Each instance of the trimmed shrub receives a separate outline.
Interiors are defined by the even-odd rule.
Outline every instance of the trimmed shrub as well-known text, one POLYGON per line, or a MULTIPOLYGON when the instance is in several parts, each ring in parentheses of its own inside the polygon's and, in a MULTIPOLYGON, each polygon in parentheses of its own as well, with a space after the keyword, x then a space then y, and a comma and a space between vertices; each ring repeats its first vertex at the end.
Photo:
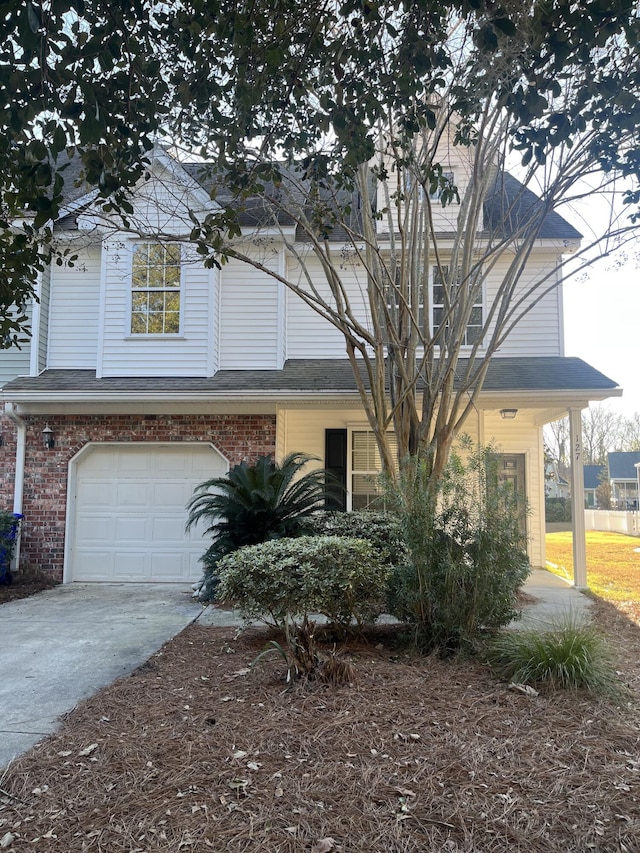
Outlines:
POLYGON ((572 522, 571 500, 564 498, 553 498, 547 497, 545 500, 545 521, 549 523, 572 522))
POLYGON ((575 689, 581 688, 595 694, 616 695, 619 691, 619 683, 612 661, 611 655, 604 639, 592 626, 580 624, 570 619, 549 631, 511 631, 498 636, 487 648, 486 659, 496 674, 500 677, 517 683, 535 686, 543 684, 556 688, 575 689))
POLYGON ((327 537, 304 536, 294 539, 281 539, 241 548, 218 562, 219 583, 216 595, 218 600, 236 602, 245 620, 259 619, 280 628, 311 612, 319 613, 346 629, 354 621, 360 625, 373 621, 384 609, 385 588, 390 569, 383 565, 373 546, 365 540, 333 536, 327 537))
POLYGON ((407 561, 408 553, 403 534, 401 522, 397 515, 389 512, 376 512, 361 510, 352 512, 324 512, 316 513, 308 519, 307 525, 309 532, 321 536, 338 536, 350 538, 365 539, 371 543, 379 555, 381 563, 386 566, 399 566, 407 561))

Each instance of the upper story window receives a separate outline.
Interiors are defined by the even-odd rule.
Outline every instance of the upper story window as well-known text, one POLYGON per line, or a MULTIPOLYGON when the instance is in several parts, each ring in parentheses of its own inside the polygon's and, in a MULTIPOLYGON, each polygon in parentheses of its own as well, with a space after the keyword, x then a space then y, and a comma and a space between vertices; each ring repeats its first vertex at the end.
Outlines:
POLYGON ((455 185, 455 176, 453 171, 446 171, 442 173, 441 181, 435 190, 429 193, 430 199, 435 200, 440 200, 443 195, 443 188, 448 188, 450 191, 455 185))
MULTIPOLYGON (((442 324, 446 311, 445 295, 446 291, 444 282, 449 282, 450 290, 450 299, 455 301, 459 277, 454 281, 449 280, 449 265, 444 265, 440 267, 434 266, 431 278, 431 310, 430 325, 431 332, 434 336, 442 324)), ((483 298, 481 292, 471 308, 469 320, 462 341, 462 346, 471 346, 481 339, 483 323, 483 298)), ((422 329, 425 321, 424 312, 424 287, 421 283, 418 288, 418 301, 417 312, 413 312, 419 329, 422 329)), ((391 296, 388 302, 389 308, 395 307, 396 311, 401 312, 403 303, 398 293, 395 293, 395 306, 391 296)))
MULTIPOLYGON (((433 332, 434 336, 442 323, 445 312, 445 290, 444 281, 449 280, 449 266, 434 267, 433 274, 433 332)), ((469 319, 462 342, 463 346, 470 346, 479 341, 482 335, 483 319, 483 309, 482 294, 480 294, 471 308, 469 319)), ((450 281, 450 298, 454 299, 456 295, 456 289, 460 279, 450 281)))
POLYGON ((180 329, 181 248, 179 244, 164 244, 149 242, 145 242, 134 245, 132 273, 131 334, 178 334, 180 329))

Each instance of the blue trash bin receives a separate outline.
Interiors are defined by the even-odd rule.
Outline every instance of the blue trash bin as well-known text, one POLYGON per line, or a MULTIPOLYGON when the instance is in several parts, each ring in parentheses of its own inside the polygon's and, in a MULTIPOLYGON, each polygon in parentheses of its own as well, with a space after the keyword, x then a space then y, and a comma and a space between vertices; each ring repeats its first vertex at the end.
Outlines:
POLYGON ((8 530, 4 534, 0 534, 0 584, 10 584, 14 578, 10 570, 11 562, 15 548, 15 543, 18 533, 23 515, 18 513, 13 513, 13 521, 8 530))

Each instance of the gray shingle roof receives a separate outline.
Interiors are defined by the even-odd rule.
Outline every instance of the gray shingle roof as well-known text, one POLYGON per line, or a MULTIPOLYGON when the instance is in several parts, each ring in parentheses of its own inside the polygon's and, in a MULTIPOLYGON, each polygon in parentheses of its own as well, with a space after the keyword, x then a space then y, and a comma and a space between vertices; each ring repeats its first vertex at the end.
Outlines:
POLYGON ((505 172, 501 172, 497 176, 493 187, 489 194, 484 207, 485 221, 485 231, 496 230, 498 234, 511 233, 518 230, 522 222, 536 222, 540 217, 542 224, 538 237, 542 239, 578 240, 583 236, 557 212, 545 212, 544 204, 532 191, 525 187, 513 176, 505 172))
MULTIPOLYGON (((119 377, 96 378, 94 372, 89 370, 48 370, 37 377, 20 377, 6 384, 3 391, 8 400, 13 392, 55 393, 103 393, 107 394, 134 392, 166 393, 169 400, 172 394, 198 393, 223 398, 227 395, 260 395, 293 393, 356 394, 357 390, 349 361, 345 359, 298 359, 286 361, 283 370, 221 370, 210 378, 160 377, 119 377)), ((617 387, 616 383, 578 358, 545 357, 493 358, 489 367, 483 391, 496 392, 527 391, 612 391, 617 387)), ((464 370, 466 363, 463 359, 460 364, 460 371, 464 370)))
MULTIPOLYGON (((505 172, 499 172, 484 206, 485 233, 492 233, 497 236, 519 230, 523 221, 535 222, 538 216, 542 221, 539 238, 574 241, 581 238, 581 234, 556 212, 545 212, 543 203, 532 191, 526 188, 513 176, 505 172)), ((239 215, 240 224, 249 227, 268 223, 270 218, 277 218, 279 225, 285 227, 294 225, 294 216, 278 206, 280 191, 274 184, 265 183, 264 197, 249 198, 245 201, 239 215)), ((85 185, 76 186, 82 167, 80 159, 74 157, 63 172, 65 184, 64 190, 65 202, 69 203, 79 198, 90 189, 85 185)), ((180 163, 182 167, 207 193, 211 192, 218 179, 213 176, 206 163, 180 163)), ((350 226, 359 231, 361 200, 358 193, 342 190, 337 193, 341 205, 351 204, 350 226)), ((337 222, 327 236, 331 242, 344 242, 347 236, 345 229, 337 222)), ((219 187, 216 198, 222 205, 234 201, 224 187, 219 187)), ((58 222, 58 228, 75 228, 75 217, 68 217, 58 222)), ((304 183, 296 172, 291 172, 292 180, 297 188, 304 183)), ((298 239, 304 239, 303 233, 297 233, 298 239)))

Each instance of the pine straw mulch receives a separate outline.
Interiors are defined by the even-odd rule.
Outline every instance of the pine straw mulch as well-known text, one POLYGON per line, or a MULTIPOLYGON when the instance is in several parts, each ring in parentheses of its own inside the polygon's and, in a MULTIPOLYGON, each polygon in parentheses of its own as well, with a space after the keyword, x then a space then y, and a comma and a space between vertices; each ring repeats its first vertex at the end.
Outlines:
POLYGON ((510 691, 477 662, 414 657, 395 644, 391 629, 349 646, 347 653, 357 669, 357 682, 337 689, 313 681, 285 688, 283 660, 276 658, 247 673, 247 668, 265 644, 267 630, 252 630, 237 636, 233 630, 190 626, 138 670, 74 709, 57 734, 14 763, 0 782, 0 850, 48 853, 137 853, 195 851, 294 853, 436 851, 640 851, 640 731, 637 714, 640 691, 640 629, 611 606, 598 602, 595 616, 615 641, 622 677, 632 691, 632 704, 624 708, 580 694, 543 692, 536 698, 510 691))
POLYGON ((0 606, 4 603, 29 597, 37 593, 57 586, 58 582, 45 573, 32 570, 20 570, 22 571, 13 573, 13 579, 11 584, 0 583, 0 606))

